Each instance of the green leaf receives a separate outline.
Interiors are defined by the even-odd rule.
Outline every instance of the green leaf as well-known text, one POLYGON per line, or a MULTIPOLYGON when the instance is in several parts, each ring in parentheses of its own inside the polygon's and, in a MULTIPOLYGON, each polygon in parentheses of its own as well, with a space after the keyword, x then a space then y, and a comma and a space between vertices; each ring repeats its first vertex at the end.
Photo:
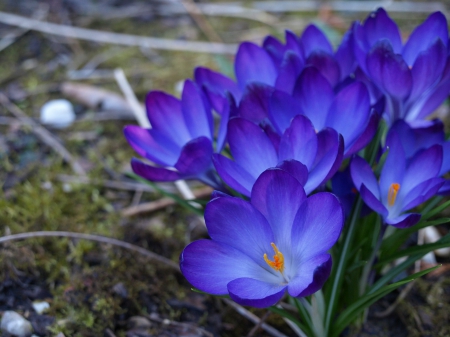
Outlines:
POLYGON ((291 321, 297 325, 305 334, 309 336, 313 336, 311 330, 305 325, 301 322, 292 314, 285 310, 284 309, 273 306, 272 306, 267 309, 291 321))
POLYGON ((450 206, 450 200, 448 200, 448 201, 442 204, 430 211, 425 213, 425 212, 423 213, 422 218, 424 220, 426 220, 440 213, 445 209, 450 206))
POLYGON ((379 299, 396 289, 402 285, 412 281, 440 267, 440 265, 414 274, 407 277, 402 280, 389 285, 383 287, 372 293, 367 293, 341 313, 333 326, 331 330, 331 337, 336 337, 352 322, 368 307, 379 299))

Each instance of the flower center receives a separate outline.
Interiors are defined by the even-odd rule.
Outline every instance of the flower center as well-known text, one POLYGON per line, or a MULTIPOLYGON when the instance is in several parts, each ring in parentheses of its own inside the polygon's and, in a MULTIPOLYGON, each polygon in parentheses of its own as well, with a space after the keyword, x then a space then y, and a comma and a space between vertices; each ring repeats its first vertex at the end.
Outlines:
POLYGON ((389 188, 388 193, 388 198, 387 198, 389 207, 390 206, 393 206, 395 203, 397 196, 398 193, 400 189, 400 184, 396 183, 392 183, 389 188))
POLYGON ((273 261, 269 260, 267 255, 265 252, 264 257, 264 259, 267 264, 276 271, 278 271, 283 274, 284 268, 284 257, 282 253, 278 250, 277 246, 273 243, 271 243, 271 245, 275 253, 273 257, 273 261))

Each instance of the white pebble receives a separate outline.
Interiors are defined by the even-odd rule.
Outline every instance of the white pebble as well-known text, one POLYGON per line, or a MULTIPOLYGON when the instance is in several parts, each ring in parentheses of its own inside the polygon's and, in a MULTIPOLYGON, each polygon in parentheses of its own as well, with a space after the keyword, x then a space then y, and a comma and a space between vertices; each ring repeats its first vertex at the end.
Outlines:
POLYGON ((33 309, 37 312, 35 313, 41 314, 48 310, 50 307, 49 303, 44 301, 36 301, 32 303, 32 305, 33 309))
POLYGON ((65 99, 57 99, 55 100, 51 100, 44 104, 41 109, 40 120, 42 124, 46 124, 56 128, 65 128, 71 125, 75 119, 75 115, 72 103, 65 99))
POLYGON ((0 326, 2 330, 8 333, 17 337, 27 337, 31 336, 33 329, 31 323, 17 313, 13 311, 5 311, 2 318, 0 326))

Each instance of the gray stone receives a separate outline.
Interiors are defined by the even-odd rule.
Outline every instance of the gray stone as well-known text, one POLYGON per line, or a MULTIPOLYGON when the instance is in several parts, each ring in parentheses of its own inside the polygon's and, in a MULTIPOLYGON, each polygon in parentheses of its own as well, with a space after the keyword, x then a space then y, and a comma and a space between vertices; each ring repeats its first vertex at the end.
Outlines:
POLYGON ((17 337, 28 337, 32 335, 33 329, 31 323, 19 314, 13 311, 5 311, 2 318, 0 326, 2 330, 8 333, 17 337))

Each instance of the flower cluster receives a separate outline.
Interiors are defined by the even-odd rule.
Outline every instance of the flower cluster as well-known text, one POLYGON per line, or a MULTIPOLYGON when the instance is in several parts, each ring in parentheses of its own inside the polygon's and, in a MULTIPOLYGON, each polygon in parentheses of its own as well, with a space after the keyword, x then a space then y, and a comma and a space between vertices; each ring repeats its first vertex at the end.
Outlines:
POLYGON ((450 94, 450 47, 446 18, 441 12, 433 13, 413 31, 406 43, 402 42, 398 27, 383 9, 378 9, 362 23, 356 22, 346 33, 335 51, 325 35, 314 25, 308 26, 300 37, 287 30, 284 43, 269 35, 261 46, 248 42, 240 44, 234 63, 236 81, 210 69, 196 68, 193 80, 186 80, 181 99, 156 91, 148 94, 146 104, 151 130, 129 125, 125 130, 125 136, 135 151, 154 165, 133 158, 132 166, 135 173, 151 181, 172 181, 180 179, 197 179, 218 189, 205 209, 205 221, 211 240, 197 240, 185 248, 180 257, 180 269, 191 284, 202 291, 218 295, 227 295, 240 304, 261 307, 273 306, 287 293, 293 297, 309 296, 322 288, 331 271, 331 257, 328 252, 338 241, 346 215, 350 214, 355 198, 361 198, 367 208, 377 213, 383 227, 405 228, 417 224, 422 217, 417 207, 438 194, 449 193, 450 185, 443 177, 450 169, 450 142, 446 141, 443 125, 440 121, 426 119, 450 94))

